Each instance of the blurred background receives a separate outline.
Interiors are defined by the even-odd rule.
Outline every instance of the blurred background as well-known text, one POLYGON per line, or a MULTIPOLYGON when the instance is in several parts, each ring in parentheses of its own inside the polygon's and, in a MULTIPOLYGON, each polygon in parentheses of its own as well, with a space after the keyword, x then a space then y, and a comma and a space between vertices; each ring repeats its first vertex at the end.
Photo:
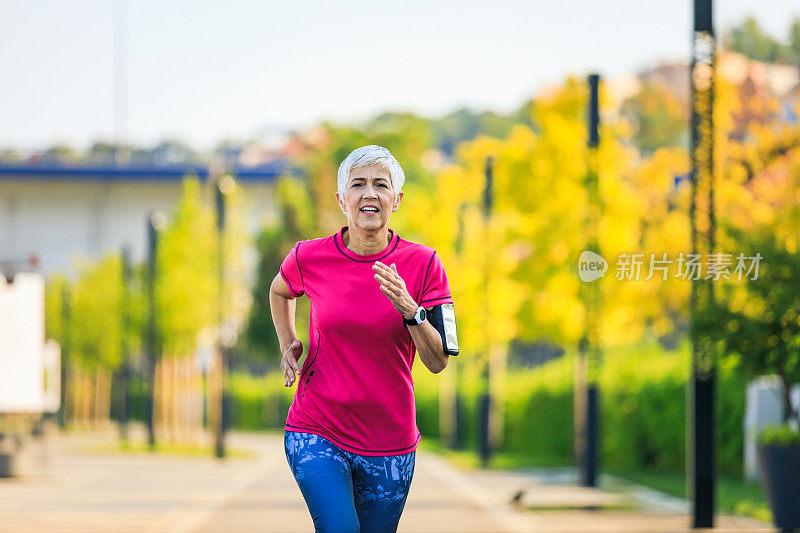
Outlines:
MULTIPOLYGON (((675 516, 698 517, 698 498, 693 377, 713 383, 713 499, 717 514, 753 518, 748 527, 764 527, 775 518, 759 481, 756 441, 796 443, 800 373, 800 124, 800 6, 783 0, 718 0, 714 3, 715 59, 695 95, 713 94, 714 129, 692 133, 693 3, 654 1, 324 3, 89 1, 73 3, 4 0, 0 13, 0 320, 0 472, 7 501, 48 460, 51 483, 60 471, 51 447, 25 468, 24 453, 47 434, 52 442, 108 442, 102 450, 78 446, 70 452, 121 458, 142 450, 168 456, 251 458, 247 453, 282 455, 281 443, 266 449, 256 435, 279 435, 295 390, 283 388, 267 293, 279 265, 296 241, 330 235, 346 223, 335 202, 336 170, 349 151, 368 143, 385 146, 406 171, 405 198, 389 225, 406 239, 434 246, 446 267, 456 308, 461 354, 438 376, 415 364, 417 419, 426 452, 446 458, 453 469, 538 472, 543 480, 610 490, 609 479, 657 490, 675 516), (701 252, 704 234, 729 275, 713 275, 710 300, 695 299, 704 285, 687 277, 678 258, 701 252), (715 166, 709 192, 693 190, 691 139, 715 166), (593 250, 609 263, 604 277, 587 284, 578 275, 582 251, 593 250), (590 73, 599 73, 599 143, 590 136, 590 73), (633 277, 619 266, 623 254, 641 254, 641 276, 633 277), (759 270, 736 277, 737 255, 760 258, 759 270), (651 277, 651 255, 670 261, 651 277)), ((34 508, 25 516, 0 506, 0 524, 34 530, 34 508)), ((297 334, 308 347, 308 299, 297 306, 297 334)), ((514 511, 523 514, 548 507, 535 501, 514 511)), ((292 502, 302 506, 299 491, 288 483, 292 502)), ((557 510, 588 507, 568 499, 557 510)), ((697 125, 709 114, 695 107, 697 125)), ((175 468, 175 480, 192 468, 175 468)))

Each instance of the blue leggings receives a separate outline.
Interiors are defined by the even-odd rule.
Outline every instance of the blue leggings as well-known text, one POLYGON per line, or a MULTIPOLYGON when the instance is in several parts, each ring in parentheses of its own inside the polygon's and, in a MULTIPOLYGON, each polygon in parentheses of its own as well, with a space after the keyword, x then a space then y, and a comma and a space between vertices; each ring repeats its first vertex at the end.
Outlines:
POLYGON ((304 497, 317 532, 334 533, 395 533, 408 494, 413 475, 415 460, 415 451, 402 455, 380 456, 363 456, 344 451, 323 437, 308 433, 286 431, 284 441, 286 455, 292 472, 304 497))

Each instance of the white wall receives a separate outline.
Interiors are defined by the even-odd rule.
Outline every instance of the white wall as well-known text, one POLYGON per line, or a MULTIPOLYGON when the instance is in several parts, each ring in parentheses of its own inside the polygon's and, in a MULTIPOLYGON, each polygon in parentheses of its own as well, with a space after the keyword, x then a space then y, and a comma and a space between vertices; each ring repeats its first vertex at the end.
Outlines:
MULTIPOLYGON (((150 210, 160 210, 168 214, 172 212, 180 196, 181 181, 126 181, 114 182, 39 180, 27 177, 19 179, 0 178, 0 260, 27 259, 30 254, 38 255, 41 272, 46 275, 58 271, 73 274, 77 257, 96 258, 106 253, 118 252, 126 245, 130 245, 134 262, 144 261, 147 252, 146 219, 150 210)), ((239 183, 246 220, 246 229, 252 237, 274 215, 272 183, 239 183)), ((247 264, 255 262, 254 249, 245 251, 245 260, 247 264)))
POLYGON ((7 285, 4 278, 0 276, 0 413, 25 413, 45 411, 44 318, 44 281, 41 275, 32 273, 19 273, 13 284, 7 285))

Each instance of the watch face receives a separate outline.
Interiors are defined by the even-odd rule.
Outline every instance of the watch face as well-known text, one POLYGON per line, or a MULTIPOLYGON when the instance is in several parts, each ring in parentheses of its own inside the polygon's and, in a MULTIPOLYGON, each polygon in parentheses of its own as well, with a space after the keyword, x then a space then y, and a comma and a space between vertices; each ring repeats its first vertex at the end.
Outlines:
POLYGON ((419 319, 420 323, 425 321, 426 317, 426 310, 423 308, 421 308, 419 312, 419 319))

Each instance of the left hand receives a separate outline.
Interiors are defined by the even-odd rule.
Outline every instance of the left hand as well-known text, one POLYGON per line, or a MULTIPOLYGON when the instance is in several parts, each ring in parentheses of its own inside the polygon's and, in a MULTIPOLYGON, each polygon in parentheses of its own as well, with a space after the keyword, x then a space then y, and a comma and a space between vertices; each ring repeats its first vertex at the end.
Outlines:
POLYGON ((381 292, 387 297, 398 312, 402 314, 405 318, 410 319, 414 316, 418 305, 408 292, 404 280, 400 277, 395 264, 388 266, 378 261, 373 264, 374 278, 379 282, 381 292))

